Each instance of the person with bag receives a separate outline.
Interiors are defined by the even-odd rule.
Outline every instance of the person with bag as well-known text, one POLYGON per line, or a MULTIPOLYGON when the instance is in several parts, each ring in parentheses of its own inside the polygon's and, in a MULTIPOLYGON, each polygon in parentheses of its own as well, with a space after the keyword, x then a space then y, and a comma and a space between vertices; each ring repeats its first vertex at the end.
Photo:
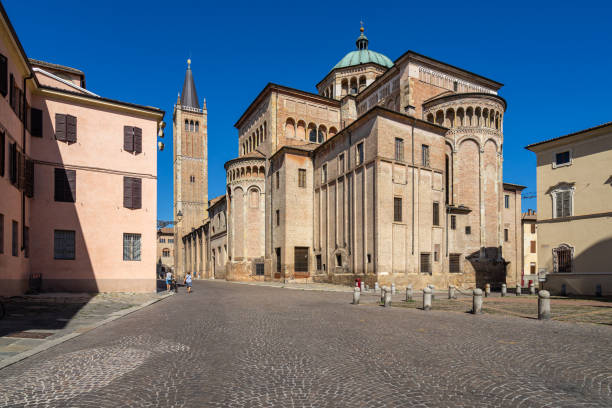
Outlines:
POLYGON ((192 277, 190 272, 187 272, 186 277, 185 275, 184 283, 187 287, 187 293, 189 294, 191 293, 192 283, 192 277))

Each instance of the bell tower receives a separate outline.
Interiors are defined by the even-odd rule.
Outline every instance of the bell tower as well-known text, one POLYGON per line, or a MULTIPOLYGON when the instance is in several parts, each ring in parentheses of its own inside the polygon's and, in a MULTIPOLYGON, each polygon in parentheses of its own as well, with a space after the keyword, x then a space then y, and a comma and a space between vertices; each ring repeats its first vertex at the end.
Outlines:
POLYGON ((200 107, 191 68, 191 61, 189 58, 181 95, 180 93, 173 110, 173 157, 174 191, 175 251, 175 275, 184 276, 186 271, 190 271, 195 274, 196 270, 188 258, 188 252, 183 237, 194 229, 200 227, 207 215, 208 200, 207 119, 206 100, 200 107))

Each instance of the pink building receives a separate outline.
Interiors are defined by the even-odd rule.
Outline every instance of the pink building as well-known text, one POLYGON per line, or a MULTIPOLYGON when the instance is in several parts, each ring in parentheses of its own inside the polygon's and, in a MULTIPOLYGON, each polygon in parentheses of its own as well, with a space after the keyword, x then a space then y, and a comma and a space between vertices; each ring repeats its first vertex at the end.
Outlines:
POLYGON ((0 4, 1 19, 0 62, 0 296, 15 295, 37 287, 52 291, 117 291, 144 292, 156 290, 155 262, 156 258, 157 137, 164 115, 163 110, 100 97, 86 89, 84 73, 76 69, 29 59, 22 47, 4 9, 0 4))

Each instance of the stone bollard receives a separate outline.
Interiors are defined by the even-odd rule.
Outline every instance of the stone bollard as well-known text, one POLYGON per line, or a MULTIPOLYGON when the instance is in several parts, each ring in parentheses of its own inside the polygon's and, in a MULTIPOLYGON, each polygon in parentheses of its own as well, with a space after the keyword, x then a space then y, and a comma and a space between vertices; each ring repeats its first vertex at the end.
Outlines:
POLYGON ((360 298, 360 288, 356 287, 355 288, 353 294, 353 304, 355 305, 359 304, 360 298))
POLYGON ((550 319, 551 315, 550 300, 550 293, 545 290, 541 290, 538 294, 538 320, 545 320, 550 319))
POLYGON ((435 286, 432 284, 428 284, 430 285, 426 285, 431 289, 431 295, 432 301, 435 300, 435 286))
POLYGON ((482 313, 483 293, 484 292, 480 289, 478 288, 473 290, 473 303, 472 314, 478 314, 482 313))
POLYGON ((516 288, 516 296, 520 296, 521 294, 522 289, 520 285, 517 285, 516 288))
POLYGON ((391 286, 391 294, 396 294, 396 288, 395 283, 392 283, 391 286))
POLYGON ((485 297, 489 297, 491 293, 491 291, 490 284, 488 283, 486 284, 485 285, 485 289, 484 291, 485 297))
POLYGON ((536 293, 535 285, 532 283, 530 283, 529 286, 529 291, 530 295, 535 295, 536 293))
POLYGON ((448 291, 448 299, 456 299, 455 286, 451 285, 450 284, 448 291))
POLYGON ((423 289, 423 311, 427 311, 431 310, 432 304, 432 292, 431 288, 427 287, 423 289))
POLYGON ((387 291, 387 287, 385 286, 384 285, 381 289, 381 295, 380 302, 384 304, 386 291, 387 291))
POLYGON ((406 287, 406 302, 411 302, 413 297, 413 289, 411 284, 406 287))
POLYGON ((369 287, 366 283, 365 287, 365 291, 368 292, 369 291, 369 287))
POLYGON ((506 284, 502 284, 501 287, 501 296, 504 297, 507 295, 507 286, 506 284))
POLYGON ((392 298, 391 294, 392 295, 391 291, 387 291, 385 292, 384 303, 384 307, 389 307, 391 306, 392 298))
POLYGON ((377 282, 375 282, 374 290, 377 291, 379 290, 379 283, 377 282))
POLYGON ((362 280, 360 283, 360 288, 361 292, 364 292, 365 290, 365 284, 362 280))

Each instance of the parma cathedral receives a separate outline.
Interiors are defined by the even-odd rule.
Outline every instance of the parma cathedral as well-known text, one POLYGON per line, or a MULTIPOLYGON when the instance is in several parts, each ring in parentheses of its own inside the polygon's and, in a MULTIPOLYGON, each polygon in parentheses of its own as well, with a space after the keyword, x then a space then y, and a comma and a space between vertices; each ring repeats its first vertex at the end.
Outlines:
POLYGON ((174 173, 175 263, 178 276, 188 271, 202 279, 259 280, 352 284, 358 278, 369 284, 413 285, 416 290, 430 284, 440 287, 451 285, 465 288, 486 283, 515 285, 521 276, 521 191, 524 187, 503 181, 503 129, 506 101, 498 94, 503 84, 496 81, 409 50, 394 60, 372 50, 362 28, 354 50, 345 55, 316 85, 316 94, 269 82, 234 123, 238 132, 237 157, 225 163, 226 185, 225 194, 209 199, 207 177, 207 111, 204 99, 201 106, 189 66, 182 91, 174 107, 174 173))

